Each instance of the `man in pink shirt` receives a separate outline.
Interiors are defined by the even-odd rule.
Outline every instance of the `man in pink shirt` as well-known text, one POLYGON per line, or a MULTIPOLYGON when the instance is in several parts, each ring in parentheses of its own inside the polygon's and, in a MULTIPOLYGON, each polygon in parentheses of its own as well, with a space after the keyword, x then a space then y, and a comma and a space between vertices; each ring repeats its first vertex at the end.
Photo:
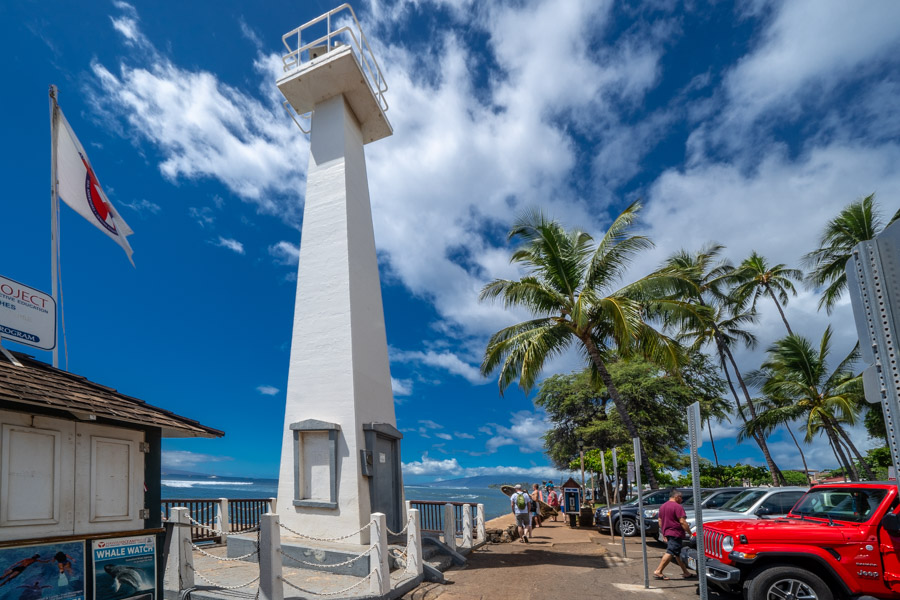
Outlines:
POLYGON ((663 572, 666 566, 674 559, 681 568, 685 579, 697 577, 689 571, 680 556, 685 534, 690 535, 690 527, 686 520, 686 514, 682 505, 683 499, 680 491, 673 489, 667 502, 660 506, 658 514, 660 532, 667 538, 667 549, 654 573, 655 579, 664 580, 670 579, 663 572))

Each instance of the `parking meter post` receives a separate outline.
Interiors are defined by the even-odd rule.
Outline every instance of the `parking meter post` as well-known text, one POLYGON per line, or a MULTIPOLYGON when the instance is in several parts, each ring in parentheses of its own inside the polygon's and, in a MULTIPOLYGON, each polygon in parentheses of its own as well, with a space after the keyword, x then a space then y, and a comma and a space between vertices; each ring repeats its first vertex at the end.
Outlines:
MULTIPOLYGON (((615 539, 614 532, 612 526, 612 520, 611 515, 612 503, 610 495, 605 462, 605 451, 601 451, 601 466, 603 479, 605 499, 606 507, 610 530, 611 539, 614 543, 615 539)), ((599 519, 598 521, 598 528, 599 526, 599 519)))
POLYGON ((698 594, 702 600, 708 600, 708 593, 706 573, 706 563, 703 533, 699 463, 698 449, 702 442, 701 433, 701 418, 699 401, 689 406, 687 411, 689 431, 691 468, 693 492, 693 497, 696 533, 697 569, 699 584, 698 594))
POLYGON ((642 497, 641 465, 640 458, 640 438, 633 438, 634 454, 635 476, 638 498, 638 505, 639 525, 641 537, 642 553, 644 577, 644 585, 645 589, 649 589, 649 575, 644 517, 642 497))
MULTIPOLYGON (((613 468, 615 475, 615 491, 616 509, 620 518, 621 518, 621 499, 619 495, 620 484, 617 457, 617 447, 612 449, 613 468)), ((623 558, 627 558, 627 550, 624 536, 620 531, 620 536, 622 548, 622 554, 623 558)), ((611 512, 609 515, 611 530, 612 528, 612 523, 611 512)))

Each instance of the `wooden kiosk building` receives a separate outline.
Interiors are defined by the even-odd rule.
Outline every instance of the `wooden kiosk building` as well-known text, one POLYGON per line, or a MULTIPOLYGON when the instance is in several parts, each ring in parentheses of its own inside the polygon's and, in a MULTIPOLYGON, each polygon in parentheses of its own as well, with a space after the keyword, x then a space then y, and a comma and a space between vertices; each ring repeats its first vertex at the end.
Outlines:
POLYGON ((0 354, 0 600, 52 598, 59 600, 113 600, 130 597, 151 600, 161 598, 164 538, 161 513, 161 438, 166 437, 220 437, 225 434, 82 377, 54 368, 21 353, 12 353, 14 361, 0 354))

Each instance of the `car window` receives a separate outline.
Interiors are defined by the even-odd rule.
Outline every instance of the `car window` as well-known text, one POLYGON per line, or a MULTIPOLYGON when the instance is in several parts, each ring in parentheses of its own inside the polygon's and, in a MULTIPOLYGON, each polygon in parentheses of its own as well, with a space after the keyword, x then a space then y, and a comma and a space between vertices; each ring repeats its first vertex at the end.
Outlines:
POLYGON ((744 512, 750 509, 766 492, 761 490, 747 490, 736 496, 721 506, 721 510, 726 510, 734 512, 744 512))
POLYGON ((669 492, 665 491, 661 492, 656 492, 648 496, 644 501, 644 503, 649 504, 662 504, 667 501, 669 496, 669 492))
POLYGON ((708 498, 705 505, 706 508, 715 508, 723 505, 743 491, 740 490, 732 490, 718 493, 708 498))
POLYGON ((883 500, 887 491, 883 489, 814 488, 803 496, 792 511, 793 515, 808 516, 861 523, 868 520, 883 500))
POLYGON ((778 494, 773 494, 764 500, 756 511, 756 514, 761 515, 775 515, 781 513, 781 502, 778 494))
POLYGON ((805 492, 796 491, 792 492, 786 492, 778 494, 781 507, 780 514, 787 514, 804 494, 805 492))

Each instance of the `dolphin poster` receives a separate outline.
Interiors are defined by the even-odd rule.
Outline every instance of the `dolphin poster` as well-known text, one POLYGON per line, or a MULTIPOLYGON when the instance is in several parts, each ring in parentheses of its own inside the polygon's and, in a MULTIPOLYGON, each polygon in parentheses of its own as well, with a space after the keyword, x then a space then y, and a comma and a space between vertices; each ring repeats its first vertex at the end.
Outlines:
POLYGON ((78 541, 0 548, 0 600, 85 600, 84 583, 84 542, 78 541))
POLYGON ((156 584, 156 539, 153 535, 97 540, 92 541, 93 568, 94 572, 94 600, 122 600, 132 598, 139 600, 155 600, 156 584))

